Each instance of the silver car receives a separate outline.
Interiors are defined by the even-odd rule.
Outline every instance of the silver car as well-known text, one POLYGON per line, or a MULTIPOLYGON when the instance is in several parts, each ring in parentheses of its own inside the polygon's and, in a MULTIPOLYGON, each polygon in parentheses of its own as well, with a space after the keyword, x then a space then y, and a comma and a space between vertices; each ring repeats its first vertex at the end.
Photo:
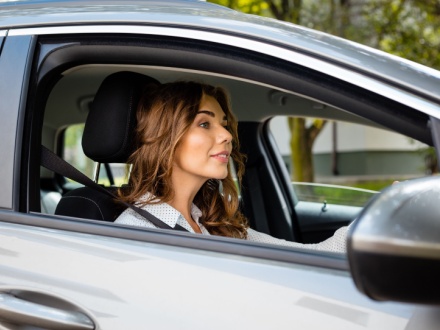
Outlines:
MULTIPOLYGON (((407 180, 374 195, 364 206, 300 200, 293 185, 269 128, 270 119, 279 116, 316 117, 386 130, 438 149, 440 142, 440 72, 330 35, 270 19, 246 15, 202 1, 41 1, 7 1, 0 4, 0 329, 206 329, 439 329, 440 277, 440 179, 435 176, 407 180), (128 166, 104 161, 95 162, 82 155, 81 134, 96 93, 105 77, 120 71, 135 72, 161 81, 195 80, 225 87, 230 93, 233 109, 239 121, 240 141, 247 160, 241 195, 243 212, 255 229, 281 239, 312 244, 330 236, 338 227, 350 224, 347 255, 164 230, 138 228, 114 224, 111 217, 88 216, 91 206, 71 206, 66 214, 60 206, 74 192, 85 188, 61 172, 41 166, 46 148, 110 189, 124 183, 128 166)), ((91 132, 96 141, 113 141, 112 127, 109 136, 97 129, 91 132)), ((105 111, 99 119, 107 120, 105 111)))

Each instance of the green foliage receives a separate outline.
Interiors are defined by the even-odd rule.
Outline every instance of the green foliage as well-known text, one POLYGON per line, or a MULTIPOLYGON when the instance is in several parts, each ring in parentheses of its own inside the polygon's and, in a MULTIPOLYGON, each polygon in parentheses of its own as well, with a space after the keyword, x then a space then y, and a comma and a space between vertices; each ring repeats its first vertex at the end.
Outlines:
POLYGON ((367 19, 373 29, 374 33, 371 40, 376 42, 371 45, 380 49, 422 64, 435 68, 440 69, 440 2, 436 1, 422 1, 396 0, 384 2, 384 1, 375 0, 370 2, 365 11, 367 19))
POLYGON ((436 0, 302 0, 208 0, 215 3, 247 13, 270 17, 298 24, 333 34, 368 45, 434 68, 440 69, 440 1, 436 0))
POLYGON ((68 127, 65 132, 64 137, 64 148, 76 148, 81 145, 81 139, 83 134, 84 128, 84 124, 76 124, 78 125, 73 125, 68 127))
POLYGON ((358 188, 376 191, 379 191, 393 184, 393 182, 398 181, 403 181, 406 179, 402 179, 396 178, 392 180, 379 180, 363 181, 355 182, 347 184, 347 185, 358 188))
POLYGON ((438 173, 438 161, 436 151, 434 147, 429 147, 427 148, 423 148, 418 150, 422 157, 423 157, 425 164, 424 170, 426 174, 432 175, 438 173))
POLYGON ((209 2, 216 3, 245 13, 252 14, 270 17, 271 15, 267 1, 263 0, 214 0, 209 2))
POLYGON ((68 162, 78 169, 91 178, 93 177, 94 169, 94 162, 85 156, 83 151, 81 142, 84 129, 84 124, 78 124, 67 127, 64 133, 63 158, 68 162))

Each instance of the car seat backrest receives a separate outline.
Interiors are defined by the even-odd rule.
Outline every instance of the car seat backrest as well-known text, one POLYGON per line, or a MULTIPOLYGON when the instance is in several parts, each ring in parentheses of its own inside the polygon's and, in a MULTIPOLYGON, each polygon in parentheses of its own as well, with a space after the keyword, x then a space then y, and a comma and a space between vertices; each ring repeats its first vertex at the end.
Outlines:
MULTIPOLYGON (((160 84, 156 79, 137 73, 124 71, 112 74, 104 79, 97 92, 86 120, 82 142, 84 153, 93 160, 100 163, 127 163, 128 158, 134 150, 135 146, 134 139, 134 134, 136 126, 136 110, 143 90, 152 84, 160 84)), ((123 209, 113 201, 111 197, 89 187, 85 187, 69 191, 62 197, 55 210, 55 214, 99 220, 114 221, 123 209)))

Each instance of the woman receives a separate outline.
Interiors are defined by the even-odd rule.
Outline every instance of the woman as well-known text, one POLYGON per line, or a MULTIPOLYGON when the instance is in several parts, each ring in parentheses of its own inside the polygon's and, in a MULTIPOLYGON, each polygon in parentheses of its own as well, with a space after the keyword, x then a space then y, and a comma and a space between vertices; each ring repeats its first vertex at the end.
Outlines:
MULTIPOLYGON (((303 244, 277 239, 249 228, 247 221, 238 209, 238 193, 229 169, 229 157, 233 160, 236 168, 239 184, 244 169, 243 158, 239 151, 237 132, 237 123, 230 109, 228 97, 223 89, 193 82, 177 82, 155 86, 148 86, 139 104, 137 115, 138 124, 136 132, 137 149, 131 156, 129 161, 132 165, 128 190, 120 190, 119 195, 121 200, 141 207, 172 227, 179 225, 191 232, 207 235, 216 235, 274 244, 337 252, 345 252, 345 240, 347 227, 343 227, 336 232, 334 236, 319 244, 303 244)), ((116 223, 154 228, 153 224, 131 209, 127 209, 117 218, 116 223)))

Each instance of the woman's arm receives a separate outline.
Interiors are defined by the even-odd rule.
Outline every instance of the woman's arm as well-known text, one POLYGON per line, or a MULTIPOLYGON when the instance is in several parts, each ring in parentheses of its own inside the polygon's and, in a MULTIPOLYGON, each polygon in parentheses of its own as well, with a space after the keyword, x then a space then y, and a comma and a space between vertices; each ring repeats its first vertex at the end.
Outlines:
POLYGON ((305 244, 287 241, 283 239, 279 239, 263 233, 261 233, 249 228, 247 240, 257 242, 279 245, 321 251, 335 252, 342 253, 346 253, 346 239, 347 233, 349 226, 345 226, 340 228, 335 232, 333 236, 329 238, 322 242, 313 244, 305 244))

